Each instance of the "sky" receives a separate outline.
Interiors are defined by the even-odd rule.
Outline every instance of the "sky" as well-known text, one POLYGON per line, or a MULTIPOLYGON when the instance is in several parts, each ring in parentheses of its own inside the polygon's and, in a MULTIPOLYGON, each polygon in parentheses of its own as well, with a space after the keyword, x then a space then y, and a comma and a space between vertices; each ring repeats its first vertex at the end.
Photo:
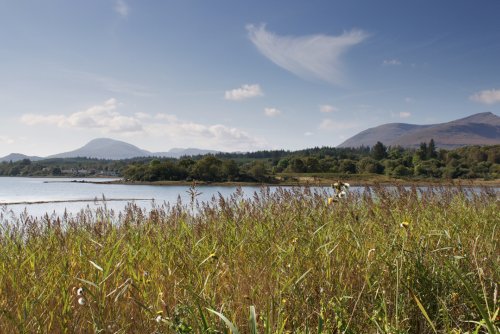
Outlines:
POLYGON ((386 123, 399 122, 417 124, 441 123, 487 111, 500 115, 500 1, 496 0, 376 0, 254 0, 250 1, 230 0, 0 0, 0 157, 13 152, 42 156, 73 150, 96 138, 106 137, 125 141, 150 151, 161 152, 174 148, 196 148, 226 151, 252 151, 266 149, 294 150, 319 146, 335 146, 362 130, 386 123))

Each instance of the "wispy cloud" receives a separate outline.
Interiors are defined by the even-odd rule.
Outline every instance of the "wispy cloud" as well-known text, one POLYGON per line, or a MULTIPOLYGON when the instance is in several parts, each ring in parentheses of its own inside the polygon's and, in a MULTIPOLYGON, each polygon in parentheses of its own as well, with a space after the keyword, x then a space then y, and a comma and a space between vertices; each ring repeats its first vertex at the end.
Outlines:
POLYGON ((129 7, 125 1, 123 0, 116 0, 114 6, 114 10, 121 16, 125 18, 126 17, 129 15, 129 11, 130 11, 129 7))
POLYGON ((397 66, 402 64, 402 62, 400 60, 396 59, 386 59, 388 60, 384 60, 382 64, 386 66, 397 66))
POLYGON ((325 104, 326 105, 321 105, 319 106, 320 112, 325 113, 330 113, 339 111, 339 109, 331 105, 325 104))
POLYGON ((352 30, 344 33, 338 36, 332 36, 319 34, 307 36, 279 36, 266 30, 266 26, 262 24, 258 26, 250 25, 247 26, 249 38, 261 53, 277 65, 287 70, 300 77, 307 79, 319 79, 334 84, 341 84, 343 80, 341 63, 340 59, 342 54, 346 52, 351 47, 362 42, 368 35, 364 32, 360 30, 352 30))
POLYGON ((261 87, 257 84, 246 84, 238 88, 226 91, 225 94, 225 99, 227 100, 231 100, 236 101, 262 96, 263 94, 261 87))
POLYGON ((26 114, 21 117, 21 122, 29 126, 48 125, 69 129, 98 130, 104 133, 116 133, 128 136, 136 135, 145 136, 151 136, 166 139, 172 144, 184 146, 189 145, 204 148, 227 150, 247 150, 264 148, 268 144, 263 140, 255 137, 240 129, 220 124, 203 124, 181 119, 172 114, 160 113, 154 114, 139 112, 131 116, 126 115, 117 110, 121 105, 116 99, 112 98, 101 104, 93 106, 85 110, 69 114, 51 114, 47 115, 33 114, 26 114))
POLYGON ((142 125, 138 118, 123 115, 116 110, 118 103, 116 99, 112 98, 102 104, 93 106, 85 110, 76 112, 69 115, 59 114, 42 115, 32 114, 26 114, 21 117, 21 121, 25 124, 30 125, 36 125, 41 124, 54 125, 61 128, 99 129, 106 133, 129 133, 142 131, 142 125))
POLYGON ((315 133, 311 132, 308 131, 304 133, 304 136, 309 137, 309 136, 313 136, 314 134, 315 133))
POLYGON ((282 113, 279 109, 275 108, 265 108, 264 111, 265 115, 269 117, 275 117, 281 114, 282 113))
POLYGON ((489 90, 484 90, 476 93, 471 96, 470 97, 471 100, 481 103, 491 105, 489 104, 494 104, 500 102, 500 89, 493 89, 489 90))

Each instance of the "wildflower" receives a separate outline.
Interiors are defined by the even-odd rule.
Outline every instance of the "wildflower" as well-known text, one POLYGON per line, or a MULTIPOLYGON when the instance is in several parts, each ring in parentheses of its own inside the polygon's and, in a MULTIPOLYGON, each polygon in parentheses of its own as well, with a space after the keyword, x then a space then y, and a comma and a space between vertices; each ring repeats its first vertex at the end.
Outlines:
POLYGON ((83 293, 84 291, 82 287, 78 288, 76 292, 77 296, 83 296, 83 293))
POLYGON ((400 225, 400 227, 405 228, 405 229, 409 228, 409 222, 405 221, 403 221, 400 225))
POLYGON ((78 304, 83 306, 84 305, 86 304, 86 301, 84 297, 80 297, 79 299, 78 297, 78 304))
POLYGON ((162 321, 162 316, 160 315, 158 315, 155 319, 156 322, 159 323, 162 321))
POLYGON ((341 191, 337 194, 338 198, 343 198, 347 197, 347 195, 346 191, 343 190, 341 191))
POLYGON ((335 202, 335 199, 331 197, 330 196, 327 200, 327 204, 330 205, 334 202, 335 202))

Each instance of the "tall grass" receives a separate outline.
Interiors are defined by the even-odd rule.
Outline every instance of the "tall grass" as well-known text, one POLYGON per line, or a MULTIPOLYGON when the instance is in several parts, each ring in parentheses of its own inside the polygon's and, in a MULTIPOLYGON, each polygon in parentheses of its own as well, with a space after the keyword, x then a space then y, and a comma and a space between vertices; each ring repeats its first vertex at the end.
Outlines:
POLYGON ((157 205, 147 211, 131 203, 119 214, 106 209, 86 210, 75 216, 33 218, 26 215, 14 218, 5 211, 0 216, 0 332, 51 333, 218 333, 222 332, 263 333, 447 333, 498 332, 500 265, 500 201, 487 188, 478 193, 469 193, 460 188, 430 188, 421 193, 416 189, 374 187, 327 205, 332 189, 318 190, 303 188, 269 190, 264 187, 250 199, 238 191, 228 198, 216 195, 210 203, 197 203, 195 192, 191 202, 157 205))

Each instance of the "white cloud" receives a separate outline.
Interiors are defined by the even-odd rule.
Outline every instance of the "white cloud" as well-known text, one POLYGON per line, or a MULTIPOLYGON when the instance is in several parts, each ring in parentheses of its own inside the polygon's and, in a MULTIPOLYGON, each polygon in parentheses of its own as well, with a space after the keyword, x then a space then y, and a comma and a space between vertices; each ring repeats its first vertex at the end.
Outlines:
POLYGON ((146 134, 159 137, 168 137, 171 142, 183 146, 190 145, 202 148, 218 149, 225 150, 242 150, 246 151, 254 149, 260 149, 268 145, 262 140, 254 137, 240 129, 219 124, 207 125, 178 119, 175 115, 165 114, 158 114, 153 117, 154 121, 144 125, 146 134))
POLYGON ((281 114, 281 111, 275 108, 265 108, 264 111, 265 115, 269 117, 273 117, 277 116, 281 114))
POLYGON ((500 89, 493 89, 489 90, 485 90, 476 93, 471 96, 470 97, 471 100, 485 104, 492 104, 500 102, 500 89))
POLYGON ((325 113, 330 113, 339 111, 339 109, 331 105, 321 105, 319 106, 320 112, 325 113))
POLYGON ((34 125, 43 124, 54 125, 63 128, 101 129, 104 133, 124 133, 137 132, 142 130, 142 125, 138 118, 123 115, 116 111, 118 104, 116 99, 112 98, 99 105, 93 106, 85 110, 73 113, 69 115, 58 115, 56 114, 48 115, 26 114, 21 117, 21 121, 28 125, 34 125))
POLYGON ((123 0, 116 0, 115 2, 114 9, 119 15, 123 17, 127 17, 129 13, 129 7, 125 1, 123 0))
POLYGON ((137 118, 140 119, 149 119, 153 117, 149 114, 142 112, 137 112, 133 115, 137 118))
POLYGON ((0 136, 0 143, 3 144, 13 144, 14 142, 15 141, 11 138, 7 136, 0 136))
POLYGON ((399 115, 400 118, 407 118, 411 117, 411 113, 409 112, 400 112, 399 115))
POLYGON ((355 123, 349 122, 336 121, 328 118, 327 119, 323 119, 318 128, 321 130, 331 131, 336 130, 341 130, 350 129, 358 127, 359 126, 355 123))
POLYGON ((238 88, 231 90, 225 92, 225 99, 228 100, 238 101, 240 100, 262 96, 263 94, 260 85, 256 84, 248 85, 250 84, 246 84, 238 88))
POLYGON ((410 97, 407 97, 404 99, 406 103, 411 103, 415 102, 415 99, 410 97))
POLYGON ((21 121, 25 124, 33 126, 38 125, 50 125, 68 129, 84 129, 99 130, 104 133, 117 133, 128 136, 150 136, 167 140, 171 146, 194 147, 224 150, 241 150, 245 151, 265 148, 269 145, 263 140, 255 137, 240 129, 220 124, 204 124, 183 120, 172 114, 162 113, 153 114, 142 112, 136 113, 132 116, 124 115, 118 111, 120 104, 116 99, 109 99, 102 104, 93 106, 85 110, 66 115, 60 114, 43 115, 35 114, 26 114, 21 117, 21 121))
POLYGON ((307 131, 309 132, 305 132, 304 135, 305 136, 313 136, 314 134, 314 133, 307 131))
POLYGON ((300 77, 307 79, 319 79, 334 84, 339 84, 343 81, 342 74, 342 68, 340 60, 341 55, 351 47, 362 42, 368 35, 364 32, 360 30, 352 30, 344 33, 338 36, 330 36, 321 34, 306 36, 279 36, 271 32, 267 31, 264 24, 257 27, 253 25, 248 25, 247 28, 250 39, 260 52, 277 65, 287 70, 300 77))
POLYGON ((388 59, 383 61, 383 65, 397 66, 402 64, 402 62, 400 60, 396 59, 388 59))

